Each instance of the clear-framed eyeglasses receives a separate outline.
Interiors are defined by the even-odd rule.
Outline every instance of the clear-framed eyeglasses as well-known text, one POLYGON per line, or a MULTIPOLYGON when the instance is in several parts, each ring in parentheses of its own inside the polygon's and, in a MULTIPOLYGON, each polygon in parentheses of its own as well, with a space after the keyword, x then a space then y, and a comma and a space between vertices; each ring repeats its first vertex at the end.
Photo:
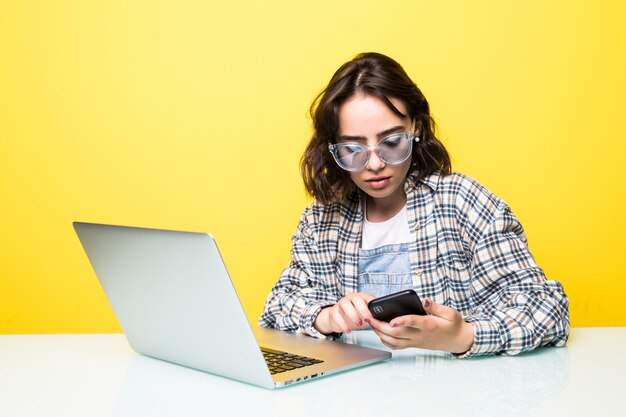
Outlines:
POLYGON ((343 169, 349 171, 358 171, 364 168, 368 164, 372 150, 375 151, 378 157, 386 164, 399 164, 405 161, 411 155, 413 141, 419 142, 420 138, 416 134, 406 132, 389 135, 380 140, 377 145, 366 146, 358 143, 347 143, 330 144, 329 149, 337 164, 343 169))

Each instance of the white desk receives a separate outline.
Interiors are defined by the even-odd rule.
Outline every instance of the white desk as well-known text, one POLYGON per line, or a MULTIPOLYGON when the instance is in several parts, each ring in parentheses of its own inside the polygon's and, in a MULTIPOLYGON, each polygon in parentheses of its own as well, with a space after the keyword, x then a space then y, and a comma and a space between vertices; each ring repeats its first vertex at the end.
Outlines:
MULTIPOLYGON (((516 357, 493 357, 463 360, 445 354, 412 349, 394 352, 392 360, 279 390, 267 390, 141 356, 133 352, 122 334, 90 335, 0 335, 0 417, 34 416, 253 416, 352 416, 367 417, 408 416, 415 417, 438 416, 585 416, 626 416, 626 408, 622 402, 626 395, 626 327, 616 328, 574 328, 567 348, 546 348, 516 357)), ((360 343, 383 348, 371 332, 358 332, 353 338, 360 343)))

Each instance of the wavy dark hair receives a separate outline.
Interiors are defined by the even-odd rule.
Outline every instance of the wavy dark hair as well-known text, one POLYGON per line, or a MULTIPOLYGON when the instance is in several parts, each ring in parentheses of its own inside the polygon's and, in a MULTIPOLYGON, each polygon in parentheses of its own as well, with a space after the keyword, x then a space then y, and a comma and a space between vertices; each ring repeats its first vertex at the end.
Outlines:
POLYGON ((313 135, 305 150, 300 163, 301 172, 307 192, 324 205, 342 201, 355 187, 348 172, 340 168, 335 162, 328 148, 329 143, 335 143, 339 127, 339 108, 350 98, 359 93, 377 97, 401 118, 409 117, 420 130, 420 141, 414 144, 412 152, 412 163, 407 175, 417 170, 417 181, 437 171, 444 175, 449 174, 451 170, 450 156, 444 146, 435 136, 436 123, 431 116, 428 102, 418 87, 409 77, 399 63, 387 56, 377 53, 361 53, 341 66, 335 73, 327 86, 315 99, 309 109, 313 122, 313 135), (408 114, 403 114, 391 103, 390 98, 400 100, 405 106, 408 114))

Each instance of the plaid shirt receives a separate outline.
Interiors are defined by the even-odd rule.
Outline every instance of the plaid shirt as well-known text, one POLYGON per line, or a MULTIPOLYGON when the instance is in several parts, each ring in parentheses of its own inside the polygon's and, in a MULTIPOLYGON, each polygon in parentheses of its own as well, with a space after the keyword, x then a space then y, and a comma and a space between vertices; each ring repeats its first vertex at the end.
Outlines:
MULTIPOLYGON (((517 354, 543 345, 564 346, 569 334, 568 300, 559 282, 548 280, 529 252, 523 228, 506 204, 473 179, 457 173, 444 176, 435 173, 419 181, 409 176, 404 186, 407 197, 407 211, 412 240, 409 245, 411 269, 414 288, 419 295, 458 310, 474 327, 474 344, 463 357, 485 354, 517 354)), ((356 191, 341 203, 323 205, 315 201, 305 209, 292 240, 291 261, 268 296, 259 325, 292 331, 320 338, 331 337, 322 334, 314 328, 313 323, 322 308, 334 304, 348 293, 357 291, 358 260, 363 220, 361 193, 356 191)))

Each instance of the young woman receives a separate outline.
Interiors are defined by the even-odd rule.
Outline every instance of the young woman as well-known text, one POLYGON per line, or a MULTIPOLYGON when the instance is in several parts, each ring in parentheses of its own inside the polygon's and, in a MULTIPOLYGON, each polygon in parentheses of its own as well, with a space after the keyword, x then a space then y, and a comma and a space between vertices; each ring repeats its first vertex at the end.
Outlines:
POLYGON ((398 63, 382 54, 365 53, 344 64, 311 106, 314 132, 301 161, 301 169, 306 189, 316 200, 305 209, 292 240, 291 261, 268 297, 264 312, 259 321, 261 325, 321 337, 337 337, 339 333, 371 327, 384 344, 392 348, 415 347, 448 351, 464 357, 485 354, 515 354, 544 345, 564 346, 569 333, 568 300, 560 283, 547 279, 529 251, 522 227, 506 204, 473 179, 451 171, 450 158, 442 143, 436 138, 427 100, 398 63), (428 316, 410 315, 399 317, 388 323, 375 320, 367 308, 369 300, 405 289, 416 289, 428 316))

